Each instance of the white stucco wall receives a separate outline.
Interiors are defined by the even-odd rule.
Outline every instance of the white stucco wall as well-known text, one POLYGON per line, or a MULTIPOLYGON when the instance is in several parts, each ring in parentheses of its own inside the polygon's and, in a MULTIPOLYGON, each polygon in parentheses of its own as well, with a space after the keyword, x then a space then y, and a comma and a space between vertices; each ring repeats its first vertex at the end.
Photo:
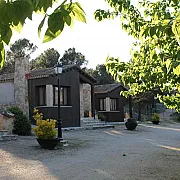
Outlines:
POLYGON ((10 82, 6 82, 8 83, 0 83, 0 104, 5 104, 14 103, 14 84, 10 82))

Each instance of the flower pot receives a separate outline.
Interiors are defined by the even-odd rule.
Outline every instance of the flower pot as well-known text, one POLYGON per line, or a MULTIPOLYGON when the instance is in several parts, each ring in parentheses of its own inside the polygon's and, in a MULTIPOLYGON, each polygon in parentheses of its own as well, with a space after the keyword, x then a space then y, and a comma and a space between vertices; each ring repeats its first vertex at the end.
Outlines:
POLYGON ((42 148, 46 149, 53 150, 56 145, 57 147, 57 143, 58 144, 60 140, 56 138, 57 139, 37 139, 38 142, 42 148))
POLYGON ((132 130, 136 129, 137 125, 138 125, 136 120, 132 118, 129 118, 125 124, 125 125, 128 130, 132 130))
POLYGON ((158 125, 159 123, 159 121, 152 121, 152 123, 158 125))

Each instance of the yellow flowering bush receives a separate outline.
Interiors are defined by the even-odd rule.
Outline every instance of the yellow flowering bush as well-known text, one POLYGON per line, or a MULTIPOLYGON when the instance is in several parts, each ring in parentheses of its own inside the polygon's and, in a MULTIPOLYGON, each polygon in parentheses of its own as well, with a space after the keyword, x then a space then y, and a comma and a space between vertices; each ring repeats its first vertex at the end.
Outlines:
POLYGON ((43 114, 38 111, 39 110, 35 109, 34 110, 35 115, 33 117, 36 121, 36 123, 37 127, 33 128, 38 139, 55 139, 56 137, 57 132, 56 132, 55 128, 56 120, 52 119, 43 120, 43 114))
POLYGON ((152 117, 152 121, 159 121, 160 119, 160 118, 159 114, 155 113, 154 113, 152 117))

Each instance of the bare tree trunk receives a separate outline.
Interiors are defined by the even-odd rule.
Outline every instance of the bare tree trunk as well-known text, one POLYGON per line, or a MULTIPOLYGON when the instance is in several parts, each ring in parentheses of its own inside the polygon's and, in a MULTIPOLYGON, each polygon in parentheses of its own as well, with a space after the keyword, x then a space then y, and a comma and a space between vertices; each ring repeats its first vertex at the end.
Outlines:
POLYGON ((132 112, 132 98, 133 97, 129 96, 129 114, 131 119, 133 117, 132 112))
POLYGON ((138 103, 138 121, 141 121, 141 103, 138 103))

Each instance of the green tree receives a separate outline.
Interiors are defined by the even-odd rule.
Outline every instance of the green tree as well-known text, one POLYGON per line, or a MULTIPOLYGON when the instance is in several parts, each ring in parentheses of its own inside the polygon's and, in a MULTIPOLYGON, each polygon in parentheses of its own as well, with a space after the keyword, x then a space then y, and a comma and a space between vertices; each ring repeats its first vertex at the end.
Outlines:
POLYGON ((61 57, 60 61, 62 64, 63 65, 76 65, 80 67, 80 66, 84 66, 87 65, 88 61, 89 60, 86 60, 85 56, 79 52, 76 52, 75 48, 69 48, 69 49, 65 51, 65 54, 64 52, 62 59, 61 57))
POLYGON ((96 84, 110 84, 115 82, 113 78, 110 73, 108 73, 104 64, 99 64, 97 65, 95 70, 93 69, 85 69, 86 72, 95 78, 97 82, 96 84))
POLYGON ((180 111, 180 12, 180 1, 174 0, 169 0, 145 1, 139 2, 139 6, 135 7, 130 0, 107 0, 107 1, 113 10, 97 10, 95 13, 95 18, 100 21, 103 19, 109 19, 120 16, 122 28, 130 35, 135 38, 136 41, 133 45, 131 52, 131 61, 127 62, 128 63, 121 62, 119 58, 108 57, 106 64, 109 72, 119 81, 130 88, 124 95, 135 95, 144 92, 156 89, 160 89, 158 97, 165 105, 178 111, 180 111))
POLYGON ((54 48, 50 48, 46 50, 42 53, 41 54, 40 56, 30 62, 31 69, 38 69, 52 67, 57 63, 60 56, 60 55, 57 50, 54 49, 54 48))
POLYGON ((37 46, 32 43, 27 39, 23 38, 25 39, 20 39, 16 41, 12 44, 11 43, 10 48, 8 52, 7 50, 6 59, 4 63, 4 65, 0 71, 0 74, 8 73, 12 73, 14 72, 15 64, 15 59, 19 57, 25 57, 30 58, 30 56, 37 48, 37 46))
POLYGON ((9 45, 14 29, 20 32, 27 18, 32 20, 32 13, 40 13, 44 15, 42 20, 38 27, 38 33, 40 36, 42 27, 46 27, 45 22, 47 22, 47 28, 44 37, 43 42, 47 42, 52 40, 60 35, 66 25, 72 26, 75 19, 82 22, 86 22, 85 16, 85 12, 83 10, 81 6, 78 2, 72 2, 72 0, 66 0, 62 1, 56 0, 1 0, 0 3, 0 67, 2 67, 4 63, 5 57, 5 53, 4 46, 5 44, 9 45), (47 10, 52 7, 55 2, 61 4, 58 4, 57 8, 53 9, 53 13, 47 13, 47 10))
MULTIPOLYGON (((153 92, 149 91, 149 92, 140 93, 132 97, 132 101, 134 109, 135 110, 137 110, 138 117, 137 118, 138 121, 141 121, 141 116, 143 112, 142 111, 143 106, 148 105, 146 104, 150 105, 154 105, 154 96, 153 92)), ((152 114, 152 110, 151 108, 151 112, 152 114)))

